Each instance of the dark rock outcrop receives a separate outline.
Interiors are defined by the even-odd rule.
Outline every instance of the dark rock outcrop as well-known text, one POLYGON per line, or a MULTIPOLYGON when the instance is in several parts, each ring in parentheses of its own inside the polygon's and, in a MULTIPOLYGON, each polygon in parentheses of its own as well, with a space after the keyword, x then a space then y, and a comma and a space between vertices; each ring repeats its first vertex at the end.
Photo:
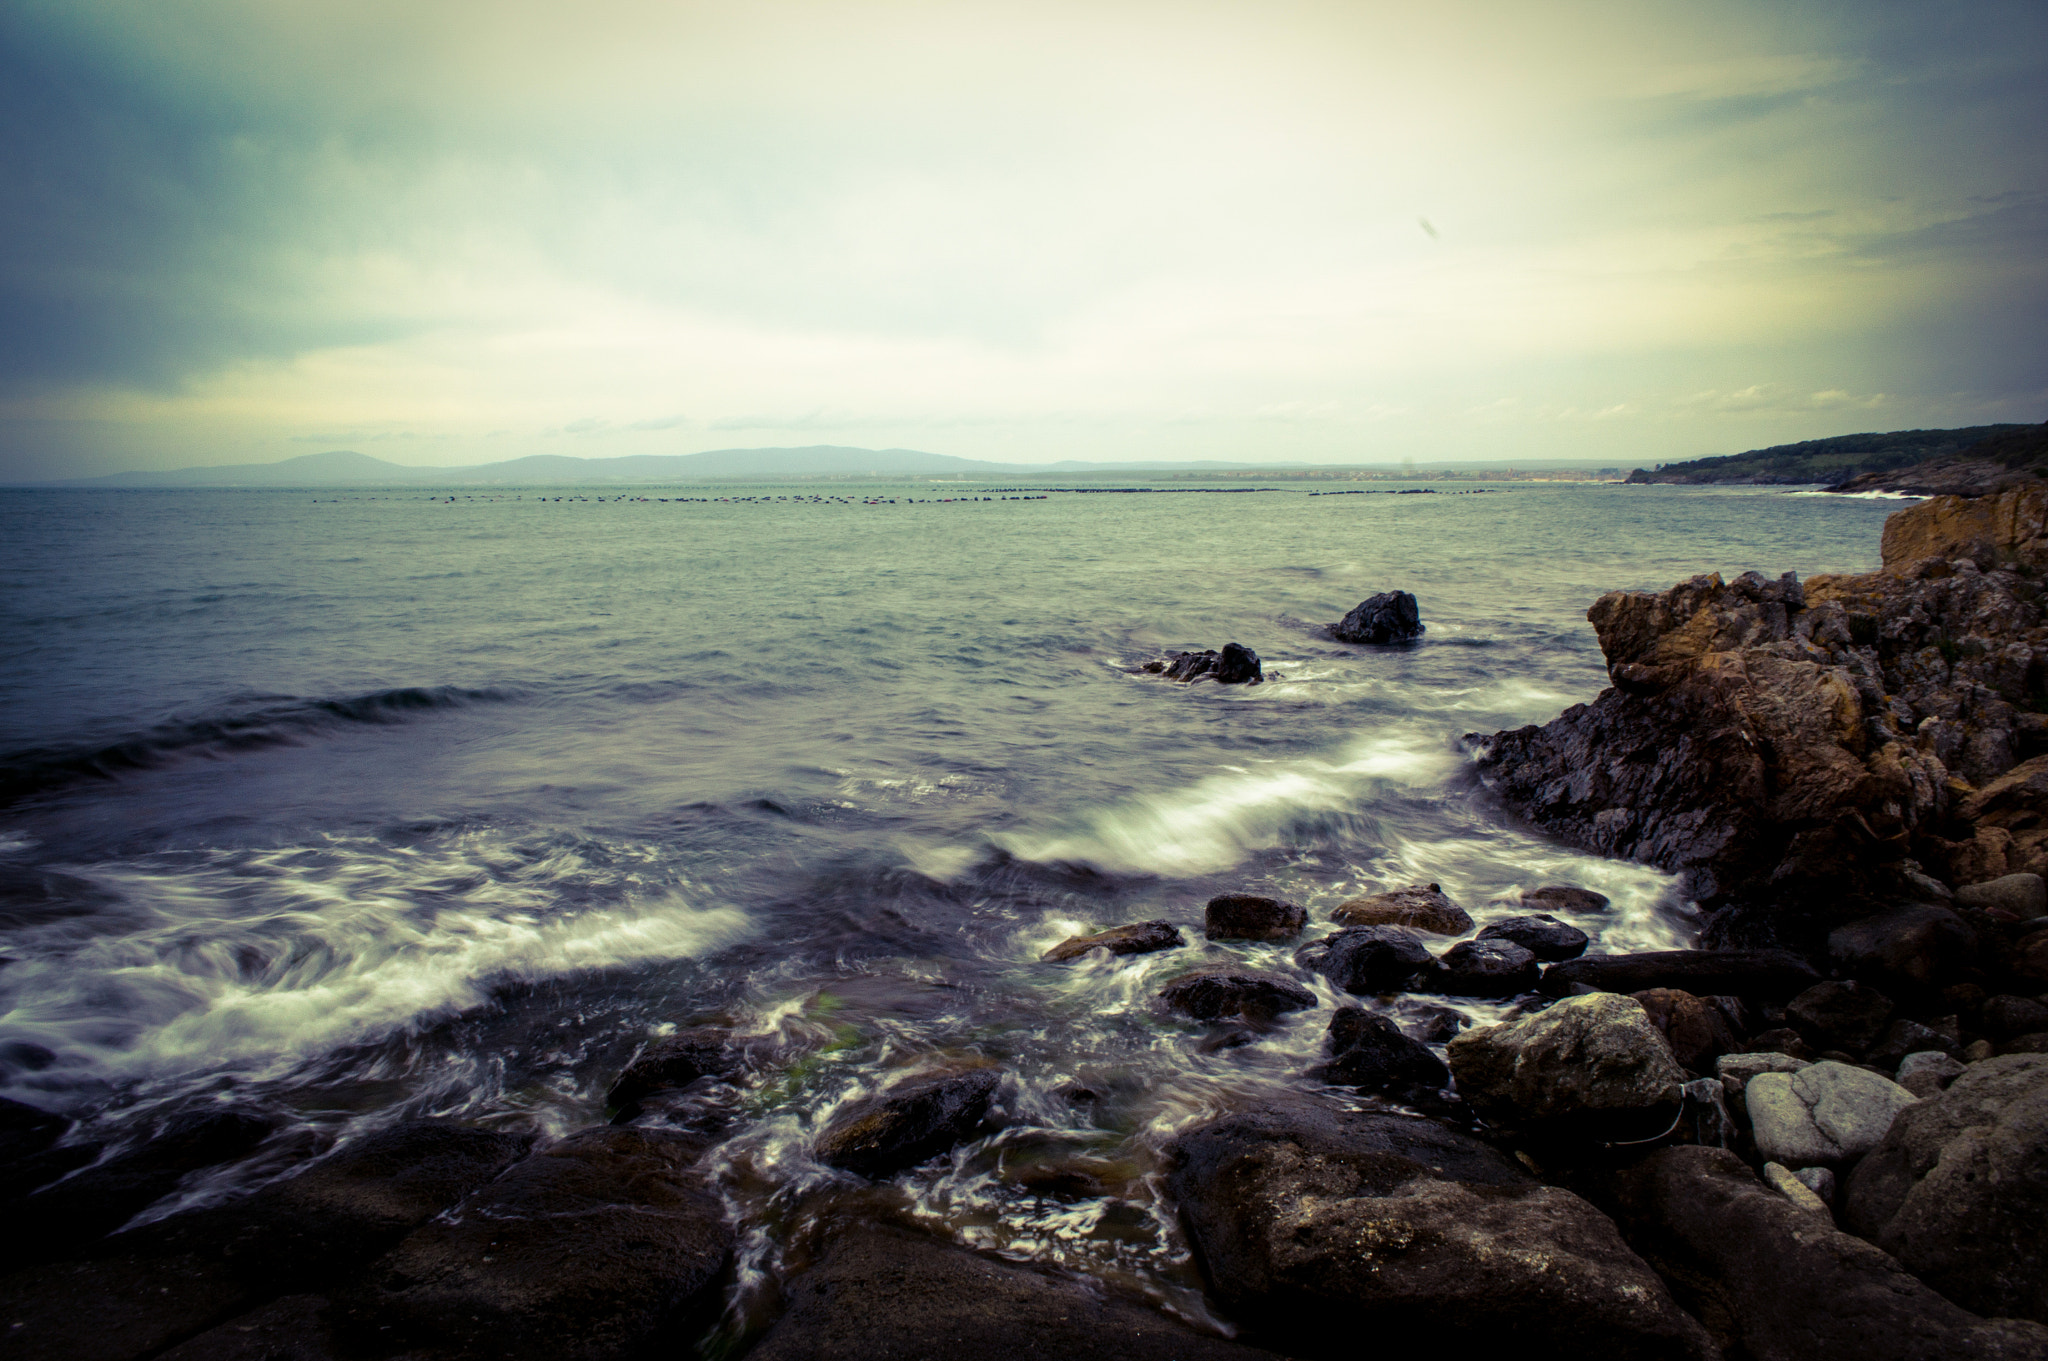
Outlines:
POLYGON ((1667 1123, 1677 1107, 1685 1074, 1638 1001, 1608 993, 1566 998, 1537 1014, 1504 1024, 1471 1030, 1450 1041, 1447 1055, 1461 1095, 1480 1117, 1508 1127, 1639 1135, 1667 1123))
POLYGON ((1331 1058, 1310 1074, 1324 1082, 1380 1093, 1417 1105, 1450 1085, 1451 1075, 1444 1063, 1425 1045, 1406 1035, 1389 1019, 1355 1006, 1338 1009, 1328 1029, 1331 1058))
POLYGON ((1343 1112, 1310 1100, 1293 1100, 1225 1116, 1180 1134, 1170 1148, 1168 1186, 1217 1301, 1262 1344, 1295 1357, 1354 1357, 1365 1338, 1377 1354, 1431 1356, 1509 1355, 1546 1361, 1592 1356, 1665 1360, 1714 1355, 1711 1343, 1599 1212, 1571 1192, 1540 1185, 1492 1147, 1424 1119, 1383 1112, 1343 1112))
POLYGON ((1584 953, 1591 941, 1587 934, 1547 913, 1538 913, 1518 916, 1489 924, 1478 933, 1478 940, 1507 940, 1527 950, 1540 962, 1557 962, 1576 958, 1584 953))
POLYGON ((1356 995, 1373 995, 1399 990, 1435 965, 1434 957, 1410 931, 1398 926, 1350 927, 1302 946, 1295 954, 1296 963, 1330 979, 1339 988, 1356 995))
POLYGON ((1003 1080, 1001 1069, 977 1066, 944 1068, 911 1076, 851 1105, 835 1117, 817 1139, 814 1152, 819 1161, 870 1178, 881 1178, 923 1162, 972 1136, 982 1126, 1003 1080))
POLYGON ((1413 885, 1400 889, 1348 900, 1332 911, 1332 920, 1351 926, 1395 925, 1447 936, 1460 935, 1472 930, 1474 923, 1468 912, 1442 891, 1438 884, 1413 885))
POLYGON ((1141 954, 1179 947, 1186 942, 1177 927, 1165 920, 1154 920, 1115 928, 1090 935, 1072 937, 1047 950, 1043 956, 1046 961, 1061 962, 1079 957, 1091 950, 1102 949, 1113 955, 1141 954))
POLYGON ((1307 923, 1307 911, 1298 905, 1267 897, 1249 894, 1227 894, 1214 897, 1206 904, 1204 931, 1206 938, 1212 940, 1234 939, 1267 940, 1286 939, 1299 933, 1307 923))
POLYGON ((606 1096, 608 1106, 629 1108, 651 1093, 684 1088, 704 1077, 727 1077, 741 1070, 745 1058, 725 1030, 714 1027, 695 1027, 652 1040, 630 1063, 606 1096))
POLYGON ((1340 621, 1330 627, 1331 636, 1342 642, 1365 645, 1380 645, 1412 642, 1424 632, 1416 597, 1404 590, 1376 594, 1357 605, 1340 621))
POLYGON ((1233 641, 1225 645, 1221 652, 1206 650, 1197 652, 1183 651, 1146 664, 1144 670, 1184 684, 1206 678, 1222 684, 1257 684, 1265 679, 1261 661, 1257 653, 1233 641))
POLYGON ((1589 956, 1548 966, 1543 973, 1540 986, 1544 994, 1559 996, 1584 989, 1631 994, 1653 988, 1681 989, 1698 996, 1727 995, 1780 1003, 1820 981, 1818 973, 1800 957, 1781 950, 1681 950, 1622 955, 1589 956))
POLYGON ((1769 1361, 2038 1361, 2048 1358, 2048 1329, 2016 1320, 1987 1320, 1969 1313, 1913 1278, 1893 1259, 1763 1185, 1733 1153, 1716 1148, 1680 1147, 1656 1152, 1614 1178, 1617 1215, 1630 1240, 1731 1355, 1769 1361))
POLYGON ((1236 1019, 1264 1021, 1284 1012, 1315 1007, 1315 994, 1299 984, 1278 974, 1232 966, 1215 966, 1189 973, 1171 981, 1161 990, 1160 997, 1170 1009, 1198 1020, 1213 1021, 1236 1019))

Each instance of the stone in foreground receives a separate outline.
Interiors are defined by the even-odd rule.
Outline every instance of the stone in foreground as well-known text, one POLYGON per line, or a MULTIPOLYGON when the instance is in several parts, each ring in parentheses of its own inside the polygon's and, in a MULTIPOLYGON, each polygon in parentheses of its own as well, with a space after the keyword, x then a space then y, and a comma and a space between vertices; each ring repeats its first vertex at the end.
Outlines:
POLYGON ((1000 1070, 992 1067, 955 1067, 919 1074, 854 1103, 834 1118, 815 1143, 815 1155, 820 1162, 871 1178, 885 1177, 931 1158, 973 1135, 985 1119, 1003 1078, 1000 1070))
POLYGON ((1744 1099, 1760 1157, 1794 1168, 1835 1164, 1861 1156, 1879 1145, 1897 1115, 1917 1100, 1910 1091, 1875 1073, 1835 1061, 1821 1061, 1792 1073, 1761 1073, 1745 1085, 1744 1099))
POLYGON ((1447 1057, 1461 1095, 1480 1117, 1501 1125, 1594 1129, 1618 1126, 1627 1131, 1667 1119, 1678 1104, 1686 1075, 1638 1001, 1613 994, 1591 994, 1561 1000, 1539 1014, 1510 1023, 1469 1031, 1450 1041, 1447 1057))
POLYGON ((1046 951, 1042 958, 1048 961, 1061 962, 1079 957, 1094 949, 1102 949, 1113 955, 1149 953, 1178 947, 1185 943, 1178 929, 1167 920, 1156 920, 1115 928, 1090 935, 1072 937, 1046 951))
POLYGON ((1451 1073, 1427 1046, 1403 1033, 1391 1020, 1358 1007, 1341 1007, 1335 1014, 1328 1029, 1332 1058, 1311 1073, 1323 1082, 1383 1093, 1415 1105, 1450 1086, 1451 1073))
POLYGON ((1273 898, 1249 894, 1227 894, 1214 897, 1205 905, 1205 938, 1212 940, 1231 939, 1272 940, 1289 938, 1301 932, 1307 921, 1307 911, 1298 905, 1273 898))

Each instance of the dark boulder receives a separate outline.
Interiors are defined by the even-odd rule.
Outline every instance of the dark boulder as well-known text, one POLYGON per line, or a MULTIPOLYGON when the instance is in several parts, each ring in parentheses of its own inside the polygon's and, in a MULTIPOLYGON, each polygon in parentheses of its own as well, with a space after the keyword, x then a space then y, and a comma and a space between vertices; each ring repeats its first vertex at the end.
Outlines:
POLYGON ((1331 1058, 1311 1072, 1320 1081, 1389 1095, 1412 1104, 1420 1104, 1415 1098, 1432 1096, 1450 1085, 1450 1071, 1427 1046, 1407 1036, 1389 1019, 1357 1007, 1338 1008, 1328 1030, 1331 1058))
POLYGON ((1079 957, 1094 949, 1102 949, 1113 955, 1141 954, 1179 947, 1186 942, 1177 927, 1165 920, 1154 920, 1115 928, 1090 935, 1072 937, 1047 950, 1043 956, 1046 961, 1061 962, 1079 957))
POLYGON ((1243 1018, 1254 1022, 1268 1020, 1281 1013, 1316 1006, 1315 994, 1289 979, 1274 973, 1232 966, 1217 966, 1186 974, 1169 982, 1158 995, 1170 1009, 1198 1020, 1213 1021, 1243 1018))
POLYGON ((744 1056, 727 1031, 716 1027, 695 1027, 650 1041, 632 1060, 605 1097, 608 1106, 623 1109, 633 1106, 642 1098, 656 1092, 684 1088, 704 1077, 728 1077, 743 1069, 744 1056))
POLYGON ((1536 988, 1540 975, 1540 963, 1532 952, 1511 941, 1502 939, 1480 939, 1454 944, 1438 961, 1423 985, 1426 990, 1462 996, 1483 997, 1508 997, 1536 988))
POLYGON ((1541 962, 1556 962, 1576 958, 1583 954, 1591 940, 1586 933, 1546 912, 1519 916, 1489 924, 1478 933, 1479 940, 1503 939, 1527 949, 1541 962))
POLYGON ((1819 983, 1795 996, 1785 1007, 1786 1019, 1815 1050, 1842 1050, 1860 1054, 1880 1039, 1895 1009, 1892 1000, 1874 988, 1858 982, 1830 980, 1819 983))
POLYGON ((1733 999, 1701 998, 1677 989, 1649 989, 1630 995, 1642 1005, 1651 1024, 1665 1039, 1677 1061, 1688 1070, 1702 1075, 1715 1073, 1715 1061, 1723 1054, 1735 1051, 1740 1045, 1725 1004, 1733 999))
POLYGON ((1820 981, 1820 975, 1800 957, 1782 950, 1676 950, 1623 955, 1590 956, 1551 965, 1544 970, 1540 987, 1546 995, 1561 996, 1581 988, 1630 994, 1654 988, 1675 988, 1698 996, 1730 995, 1752 1000, 1782 1002, 1820 981))
POLYGON ((1849 922, 1828 934, 1827 949, 1842 974, 1901 990, 1899 995, 1942 987, 1976 962, 1978 942, 1976 932, 1951 909, 1933 904, 1906 904, 1849 922))
POLYGON ((748 1356, 749 1361, 909 1361, 913 1358, 1014 1358, 1018 1361, 1264 1361, 1272 1354, 1196 1331, 1148 1307, 1104 1296, 1086 1283, 891 1228, 855 1225, 834 1235, 813 1265, 790 1285, 786 1310, 748 1356))
POLYGON ((1895 1020, 1875 1044, 1864 1054, 1863 1061, 1867 1064, 1889 1070, 1895 1069, 1909 1053, 1937 1052, 1951 1056, 1959 1056, 1964 1048, 1956 1017, 1948 1017, 1937 1026, 1906 1019, 1895 1020))
POLYGON ((1307 911, 1298 905, 1267 897, 1249 894, 1227 894, 1214 897, 1206 904, 1204 934, 1210 940, 1234 939, 1273 940, 1289 938, 1299 933, 1307 923, 1307 911))
POLYGON ((1449 1064, 1463 1098, 1481 1118, 1500 1126, 1558 1134, 1633 1139, 1665 1128, 1678 1107, 1685 1075, 1639 1001, 1609 993, 1565 998, 1536 1014, 1463 1033, 1448 1043, 1449 1064))
POLYGON ((1341 621, 1331 626, 1330 634, 1339 641, 1356 644, 1379 645, 1412 642, 1424 632, 1416 597, 1404 590, 1375 594, 1353 608, 1341 621))
POLYGON ((1737 1156, 1725 1150, 1695 1146, 1664 1149, 1613 1177, 1616 1212, 1633 1245, 1662 1275, 1731 1356, 1771 1361, 2041 1361, 2048 1356, 2048 1331, 2032 1323, 1974 1316, 1921 1283, 1890 1257, 1761 1184, 1737 1156))
POLYGON ((1265 1346, 1299 1357, 1356 1357, 1367 1338, 1374 1354, 1471 1357, 1499 1355, 1542 1360, 1707 1358, 1709 1341, 1597 1210, 1570 1192, 1537 1184, 1504 1153, 1425 1119, 1379 1111, 1347 1112, 1302 1097, 1230 1114, 1179 1134, 1169 1148, 1169 1187, 1208 1283, 1220 1304, 1265 1346))
POLYGON ((2048 1005, 2036 999, 2007 995, 1997 995, 1985 1000, 1978 1011, 1984 1027, 1993 1037, 2001 1039, 2013 1036, 2048 1031, 2048 1005))
POLYGON ((1302 946, 1295 954, 1297 964, 1323 975, 1344 991, 1359 995, 1374 995, 1399 990, 1434 964, 1434 958, 1415 936, 1404 928, 1389 926, 1352 927, 1302 946))
POLYGON ((1256 684, 1264 680, 1262 665, 1257 653, 1237 643, 1227 643, 1221 653, 1214 650, 1178 652, 1146 664, 1144 670, 1184 684, 1206 678, 1222 684, 1256 684))
POLYGON ((853 1103, 836 1116, 816 1140, 815 1155, 820 1162, 871 1178, 885 1177, 922 1162, 973 1136, 983 1123, 1003 1080, 1002 1070, 991 1067, 952 1067, 917 1074, 853 1103))
POLYGON ((716 1311, 719 1281, 735 1243, 719 1202, 690 1167, 702 1145, 641 1129, 605 1127, 580 1132, 520 1162, 463 1200, 455 1210, 415 1231, 379 1264, 371 1286, 349 1301, 353 1333, 517 1361, 591 1361, 642 1352, 656 1336, 716 1311))
POLYGON ((1520 893, 1520 906, 1546 912, 1571 912, 1587 914, 1607 911, 1611 904, 1607 896, 1594 891, 1571 885, 1547 885, 1520 893))

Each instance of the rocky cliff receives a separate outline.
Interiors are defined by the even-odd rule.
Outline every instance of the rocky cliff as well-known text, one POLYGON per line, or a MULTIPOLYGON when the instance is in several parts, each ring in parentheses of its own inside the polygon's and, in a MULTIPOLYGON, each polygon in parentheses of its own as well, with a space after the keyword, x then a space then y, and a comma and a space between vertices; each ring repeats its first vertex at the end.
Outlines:
POLYGON ((2015 871, 2048 872, 2048 639, 2042 575, 2048 568, 2048 489, 2035 484, 1981 499, 1935 498, 1887 521, 1878 573, 1787 578, 1697 576, 1660 593, 1611 592, 1589 609, 1614 687, 1545 725, 1474 738, 1483 779, 1515 811, 1575 845, 1684 872, 1726 942, 1785 943, 1898 899, 1917 863, 1957 884, 2015 871))

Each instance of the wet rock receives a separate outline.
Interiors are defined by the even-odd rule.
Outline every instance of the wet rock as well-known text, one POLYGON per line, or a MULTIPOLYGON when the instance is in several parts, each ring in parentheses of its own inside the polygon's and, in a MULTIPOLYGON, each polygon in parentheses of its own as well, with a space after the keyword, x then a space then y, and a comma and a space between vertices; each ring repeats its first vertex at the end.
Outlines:
POLYGON ((2007 995, 1989 997, 1982 1005, 1979 1012, 1984 1028, 1997 1038, 2048 1030, 2048 1005, 2036 999, 2007 995))
POLYGON ((7 1163, 41 1152, 56 1142, 72 1124, 68 1118, 36 1107, 0 1097, 0 1163, 7 1163))
POLYGON ((749 1361, 904 1361, 909 1358, 1016 1358, 1021 1361, 1261 1361, 1272 1354, 1193 1330, 1153 1309, 1110 1297, 1078 1281, 895 1229, 858 1225, 835 1234, 813 1266, 791 1283, 788 1308, 748 1356, 749 1361))
POLYGON ((1815 970, 1801 958, 1781 949, 1715 951, 1699 950, 1656 951, 1627 955, 1590 956, 1551 965, 1544 970, 1540 986, 1545 995, 1562 996, 1582 986, 1605 992, 1633 993, 1655 988, 1669 988, 1689 992, 1696 996, 1731 995, 1753 1000, 1783 1001, 1821 980, 1815 970))
POLYGON ((1264 678, 1261 661, 1254 651, 1232 641, 1221 651, 1179 652, 1147 664, 1144 669, 1155 674, 1162 674, 1168 679, 1185 683, 1201 679, 1209 679, 1222 684, 1260 683, 1264 678))
POLYGON ((1564 998, 1540 1013, 1509 1023, 1472 1030, 1451 1040, 1446 1054, 1460 1094, 1476 1113, 1490 1122, 1515 1127, 1544 1127, 1595 1132, 1627 1131, 1667 1122, 1677 1106, 1686 1075, 1638 1001, 1611 993, 1564 998))
POLYGON ((1451 1073, 1427 1046, 1405 1035, 1391 1020, 1358 1007, 1338 1008, 1328 1029, 1331 1059, 1311 1072, 1319 1081, 1382 1093, 1417 1104, 1409 1098, 1437 1093, 1450 1085, 1451 1073))
POLYGON ((1230 966, 1217 966, 1186 974, 1169 982, 1159 995, 1169 1008, 1195 1019, 1211 1021, 1241 1018, 1255 1021, 1268 1020, 1282 1012, 1310 1008, 1317 1004, 1313 992, 1278 974, 1230 966))
POLYGON ((1427 989, 1453 995, 1479 997, 1509 997, 1535 988, 1542 968, 1534 954, 1509 940, 1466 940, 1450 947, 1427 977, 1427 989))
POLYGON ((1877 1146, 1899 1112, 1915 1103, 1912 1093, 1881 1076, 1840 1062, 1820 1061, 1793 1073, 1762 1073, 1748 1080, 1743 1097, 1760 1157, 1796 1168, 1822 1164, 1838 1164, 1861 1156, 1877 1146))
POLYGON ((1424 632, 1416 597, 1404 590, 1376 594, 1357 605, 1340 621, 1329 628, 1333 637, 1342 642, 1366 645, 1379 645, 1412 642, 1424 632))
POLYGON ((416 1230, 379 1264, 373 1286, 351 1301, 352 1324, 366 1334, 387 1328, 401 1340, 497 1357, 576 1361, 636 1353, 660 1333, 718 1305, 717 1283, 735 1241, 719 1203, 690 1168, 701 1145, 646 1130, 604 1127, 580 1132, 520 1162, 463 1200, 453 1212, 416 1230))
POLYGON ((1964 886, 1954 891, 1957 903, 1973 908, 2003 911, 2021 920, 2030 920, 2048 914, 2048 881, 2038 874, 2024 872, 2006 875, 1979 883, 1964 886))
POLYGON ((1764 1187, 1732 1152, 1696 1146, 1657 1151, 1614 1177, 1616 1213, 1631 1243, 1673 1285, 1682 1303, 1709 1327, 1728 1354, 1758 1361, 1928 1361, 1971 1358, 2036 1361, 2048 1356, 2048 1329, 2015 1320, 1984 1320, 1930 1290, 1885 1254, 1764 1187))
POLYGON ((1818 1049, 1840 1049, 1861 1053, 1880 1038, 1895 1009, 1892 1000, 1876 989, 1854 981, 1829 981, 1821 982, 1795 996, 1785 1007, 1786 1018, 1808 1043, 1818 1049))
POLYGON ((1539 1185, 1496 1149, 1427 1120, 1383 1112, 1346 1112, 1297 1097, 1225 1116, 1180 1134, 1169 1148, 1169 1187, 1209 1285, 1223 1308, 1274 1350, 1299 1357, 1356 1357, 1363 1338, 1386 1355, 1651 1358, 1707 1357, 1712 1346, 1597 1210, 1566 1190, 1539 1185))
POLYGON ((1112 955, 1142 954, 1179 947, 1186 942, 1176 926, 1166 920, 1155 920, 1115 928, 1090 935, 1072 937, 1046 951, 1043 958, 1049 961, 1060 962, 1076 958, 1094 949, 1105 949, 1112 955))
POLYGON ((1843 1220, 1948 1297, 1979 1312, 2048 1321, 2048 1176, 2048 1055, 2012 1055, 1972 1064, 1942 1092, 1904 1110, 1875 1148, 1850 1174, 1844 1191, 1843 1220))
POLYGON ((1431 883, 1353 899, 1339 905, 1332 913, 1334 921, 1351 926, 1394 925, 1442 935, 1460 935, 1472 930, 1474 922, 1466 911, 1441 891, 1437 884, 1431 883))
POLYGON ((1396 1004, 1396 1018, 1406 1034, 1427 1044, 1436 1045, 1446 1043, 1471 1025, 1469 1019, 1461 1012, 1450 1006, 1411 1000, 1405 1000, 1396 1004))
POLYGON ((1546 912, 1513 917, 1487 925, 1477 934, 1479 940, 1504 939, 1529 950, 1540 962, 1556 962, 1576 958, 1584 953, 1589 943, 1587 934, 1546 912))
POLYGON ((816 1140, 815 1155, 819 1161, 870 1178, 881 1178, 918 1164, 973 1136, 983 1123, 1003 1080, 1001 1069, 977 1066, 944 1068, 917 1074, 853 1103, 836 1116, 816 1140))
POLYGON ((160 1361, 335 1361, 349 1354, 335 1333, 328 1299, 315 1295, 286 1296, 222 1323, 161 1355, 160 1361))
POLYGON ((727 1077, 741 1070, 744 1056, 732 1043, 729 1031, 715 1027, 695 1027, 650 1041, 630 1063, 607 1094, 606 1105, 627 1109, 654 1092, 684 1088, 704 1077, 727 1077))
POLYGON ((1967 1070, 1967 1065, 1948 1054, 1936 1051, 1909 1053, 1900 1063, 1894 1080, 1922 1101, 1943 1090, 1967 1070))
POLYGON ((1434 958, 1413 934, 1399 926, 1350 927, 1302 947, 1295 955, 1296 963, 1330 979, 1337 987, 1355 995, 1375 995, 1399 990, 1435 964, 1434 958))
POLYGON ((1226 894, 1211 898, 1205 908, 1204 936, 1211 940, 1233 939, 1274 940, 1289 938, 1299 933, 1307 923, 1307 911, 1298 905, 1263 896, 1247 894, 1226 894))
POLYGON ((1907 904, 1847 923, 1829 933, 1828 952, 1845 975, 1874 980, 1911 991, 1938 987, 1976 959, 1977 936, 1963 920, 1947 908, 1930 904, 1907 904))
POLYGON ((1725 1009, 1713 999, 1703 999, 1678 989, 1650 989, 1630 995, 1642 1005, 1652 1025, 1663 1035, 1677 1061, 1687 1070, 1703 1074, 1713 1072, 1715 1059, 1735 1049, 1739 1044, 1725 1009))
POLYGON ((1522 892, 1518 900, 1520 905, 1541 912, 1568 912, 1586 914, 1605 912, 1612 904, 1607 896, 1585 888, 1569 885, 1548 885, 1522 892))

